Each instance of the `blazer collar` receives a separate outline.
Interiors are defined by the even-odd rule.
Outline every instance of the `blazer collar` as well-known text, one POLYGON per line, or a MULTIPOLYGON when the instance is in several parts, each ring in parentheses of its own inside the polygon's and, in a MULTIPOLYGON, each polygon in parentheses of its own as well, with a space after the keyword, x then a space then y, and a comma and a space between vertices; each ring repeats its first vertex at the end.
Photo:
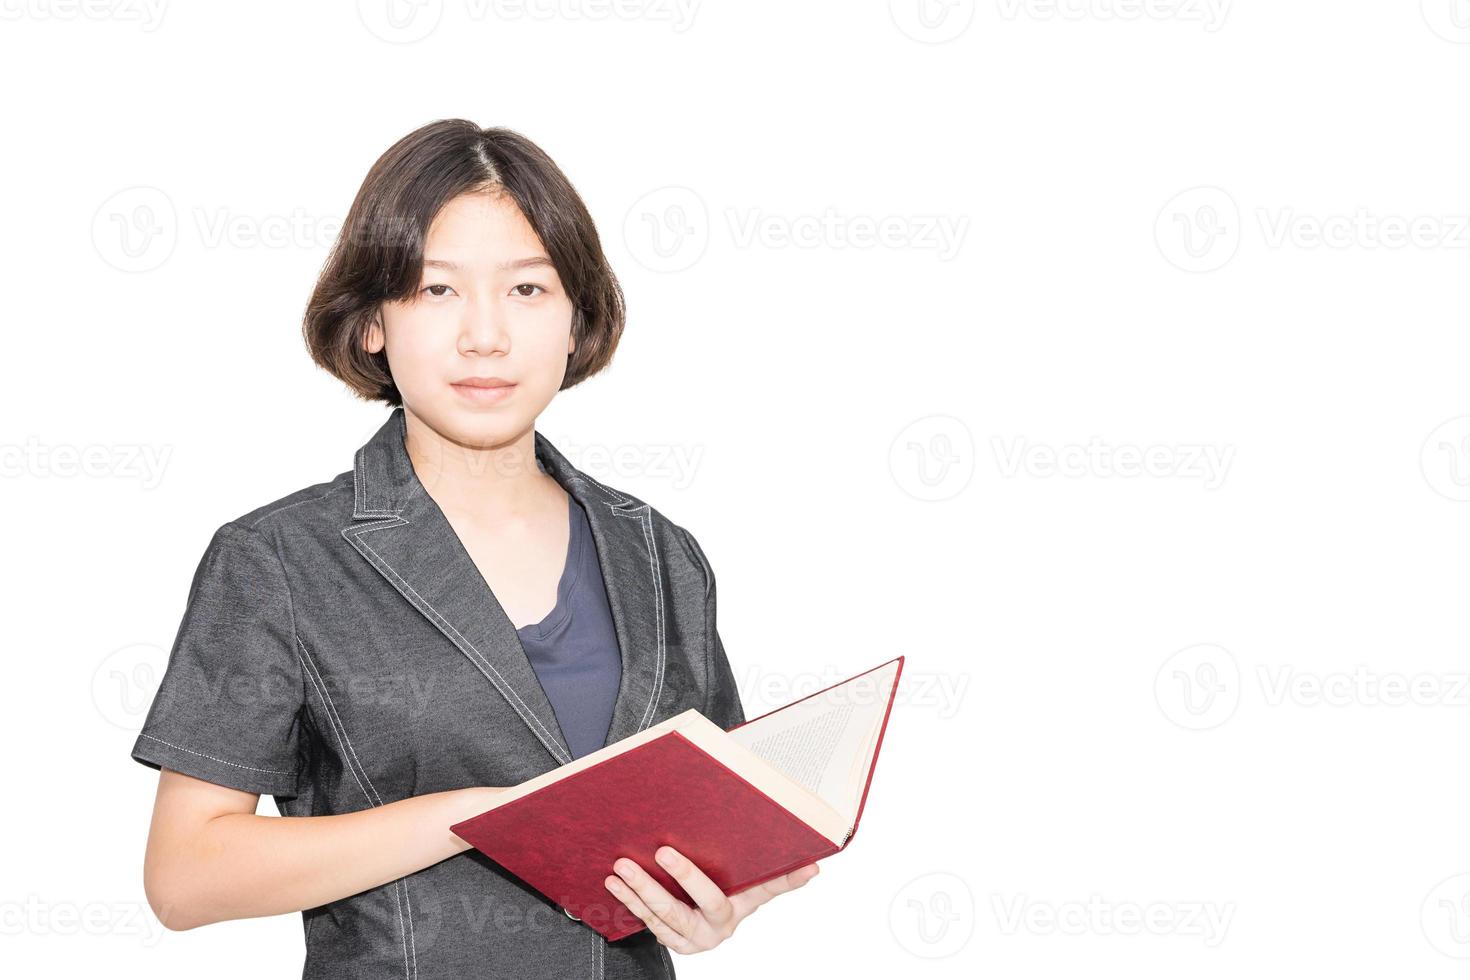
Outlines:
MULTIPOLYGON (((340 531, 345 539, 473 664, 497 693, 504 697, 558 765, 572 760, 568 744, 514 627, 446 518, 418 479, 406 450, 405 410, 399 406, 355 455, 353 521, 340 531)), ((585 509, 605 584, 623 667, 606 745, 655 723, 666 665, 663 573, 648 505, 610 489, 573 467, 540 431, 534 433, 536 457, 543 468, 585 509)))

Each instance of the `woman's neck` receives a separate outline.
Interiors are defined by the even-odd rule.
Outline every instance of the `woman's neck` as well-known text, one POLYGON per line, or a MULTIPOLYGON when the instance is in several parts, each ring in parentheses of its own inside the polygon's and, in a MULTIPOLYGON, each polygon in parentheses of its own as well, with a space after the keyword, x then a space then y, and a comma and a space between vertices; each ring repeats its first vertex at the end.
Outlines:
POLYGON ((419 481, 443 512, 482 523, 516 522, 544 508, 549 497, 561 498, 564 493, 554 479, 540 469, 535 458, 535 427, 529 427, 505 440, 481 445, 441 432, 405 409, 406 435, 405 448, 419 481))

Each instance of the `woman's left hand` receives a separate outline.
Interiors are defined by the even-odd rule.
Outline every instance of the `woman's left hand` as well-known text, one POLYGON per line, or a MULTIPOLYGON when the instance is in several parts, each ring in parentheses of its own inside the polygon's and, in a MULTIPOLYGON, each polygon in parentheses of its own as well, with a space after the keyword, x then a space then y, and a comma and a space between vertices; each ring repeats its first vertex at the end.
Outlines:
POLYGON ((675 898, 638 864, 624 857, 613 863, 616 874, 607 876, 604 883, 611 893, 643 921, 662 944, 679 953, 690 954, 710 950, 733 934, 739 922, 773 897, 800 887, 815 877, 819 870, 815 862, 728 897, 707 875, 673 847, 665 845, 658 849, 654 857, 697 904, 695 909, 675 898))

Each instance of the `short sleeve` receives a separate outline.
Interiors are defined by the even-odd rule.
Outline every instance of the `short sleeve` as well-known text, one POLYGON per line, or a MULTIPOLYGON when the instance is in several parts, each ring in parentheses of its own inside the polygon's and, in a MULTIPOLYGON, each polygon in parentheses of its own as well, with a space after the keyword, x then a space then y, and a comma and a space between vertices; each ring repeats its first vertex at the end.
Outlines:
POLYGON ((708 682, 705 706, 702 713, 726 731, 746 721, 737 685, 718 630, 716 585, 713 571, 702 549, 692 534, 680 527, 680 532, 703 571, 706 583, 705 632, 706 640, 706 675, 708 682))
POLYGON ((306 721, 304 677, 296 651, 292 609, 285 573, 274 545, 255 529, 231 523, 216 530, 194 574, 187 605, 164 674, 131 753, 133 759, 155 769, 169 768, 210 782, 253 793, 287 797, 296 796, 298 779, 304 768, 302 727, 306 721))

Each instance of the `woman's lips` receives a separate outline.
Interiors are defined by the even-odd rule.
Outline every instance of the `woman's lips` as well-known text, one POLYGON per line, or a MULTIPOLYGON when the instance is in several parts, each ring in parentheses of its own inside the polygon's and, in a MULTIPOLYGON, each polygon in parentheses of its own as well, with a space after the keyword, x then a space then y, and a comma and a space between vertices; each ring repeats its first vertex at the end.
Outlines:
POLYGON ((472 402, 482 404, 502 401, 510 396, 516 389, 518 385, 512 384, 500 385, 492 387, 486 387, 466 384, 452 383, 452 386, 460 396, 472 402))

